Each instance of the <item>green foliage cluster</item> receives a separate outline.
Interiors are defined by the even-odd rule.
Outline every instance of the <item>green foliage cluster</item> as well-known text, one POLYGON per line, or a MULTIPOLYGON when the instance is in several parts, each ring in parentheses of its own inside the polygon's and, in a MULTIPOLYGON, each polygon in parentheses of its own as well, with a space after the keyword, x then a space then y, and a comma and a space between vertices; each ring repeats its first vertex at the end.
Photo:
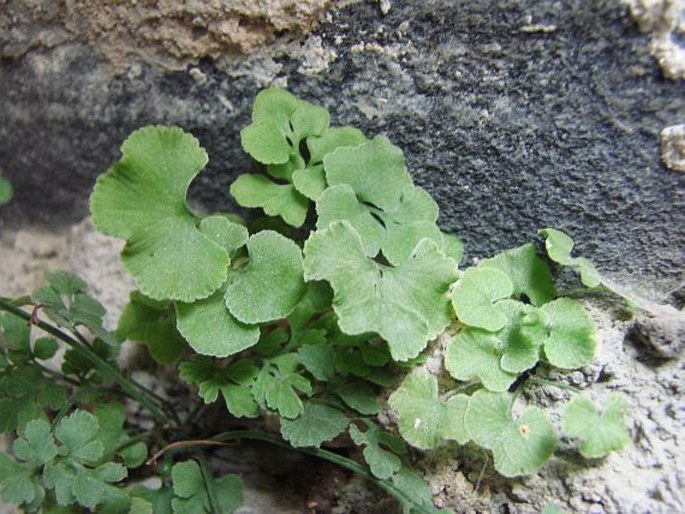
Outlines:
POLYGON ((2 171, 0 168, 0 206, 9 203, 13 196, 14 192, 12 185, 9 180, 2 176, 2 171))
POLYGON ((170 426, 169 415, 162 412, 162 408, 171 411, 171 406, 162 404, 152 393, 121 373, 116 364, 121 337, 101 326, 105 308, 86 292, 86 283, 72 273, 56 272, 47 275, 47 283, 28 298, 1 299, 0 328, 0 407, 2 432, 16 434, 11 453, 0 453, 0 499, 19 505, 28 513, 68 514, 89 511, 107 514, 140 514, 167 513, 171 514, 233 512, 242 502, 242 488, 238 477, 229 475, 216 479, 206 473, 190 482, 188 478, 200 465, 193 460, 174 463, 168 482, 158 489, 129 484, 129 478, 140 473, 148 456, 148 441, 152 441, 158 430, 146 431, 127 415, 121 400, 122 394, 146 407, 162 426, 170 426), (217 509, 207 500, 210 488, 217 488, 217 509), (25 312, 18 306, 27 302, 34 306, 32 312, 25 312), (32 337, 33 330, 48 334, 42 337, 32 337), (39 320, 44 314, 52 323, 39 320))
MULTIPOLYGON (((437 203, 409 176, 402 151, 382 135, 371 139, 352 127, 331 127, 328 112, 277 88, 257 94, 250 124, 240 132, 243 148, 263 166, 263 172, 241 175, 229 190, 240 206, 264 213, 246 220, 229 213, 204 215, 188 208, 187 189, 209 160, 196 138, 178 128, 151 126, 136 131, 122 144, 122 158, 98 179, 91 198, 92 217, 98 230, 126 241, 120 258, 138 284, 114 334, 102 327, 103 307, 86 293, 86 284, 72 274, 56 273, 30 298, 35 312, 27 313, 9 302, 0 302, 2 342, 0 416, 4 431, 17 431, 13 454, 0 459, 0 492, 5 500, 22 504, 29 512, 79 506, 107 513, 231 512, 241 504, 241 482, 231 474, 216 479, 206 459, 173 462, 174 449, 246 436, 270 440, 268 434, 215 434, 195 416, 180 421, 172 404, 120 373, 115 360, 123 338, 143 344, 157 364, 178 366, 179 378, 196 389, 202 406, 222 400, 232 418, 248 420, 268 413, 279 417, 281 440, 370 477, 399 500, 405 512, 435 512, 429 486, 411 469, 408 445, 425 451, 447 442, 472 443, 493 453, 495 468, 506 477, 535 472, 554 454, 557 430, 542 410, 532 405, 520 413, 511 406, 538 370, 547 368, 576 369, 591 363, 598 342, 594 325, 577 299, 558 297, 549 263, 529 244, 507 251, 460 271, 458 264, 463 251, 460 239, 439 230, 437 203), (150 445, 168 460, 170 468, 159 490, 132 487, 127 471, 142 465, 150 445), (157 429, 145 431, 110 401, 117 391, 140 403, 155 418, 157 429), (429 343, 437 338, 445 347, 443 365, 450 378, 440 382, 423 367, 429 343), (319 447, 345 434, 361 451, 363 465, 319 447), (58 372, 44 363, 58 351, 58 339, 69 346, 58 372), (26 319, 52 336, 32 340, 26 319), (398 428, 381 424, 379 415, 389 408, 398 428), (387 409, 378 399, 391 389, 387 409), (52 320, 52 326, 38 320, 43 314, 52 320)), ((610 396, 602 413, 583 395, 569 402, 562 421, 562 430, 579 441, 582 456, 596 459, 626 444, 622 399, 610 396)), ((571 256, 572 240, 560 231, 542 230, 549 260, 579 270, 583 284, 595 288, 601 279, 588 260, 571 256)))

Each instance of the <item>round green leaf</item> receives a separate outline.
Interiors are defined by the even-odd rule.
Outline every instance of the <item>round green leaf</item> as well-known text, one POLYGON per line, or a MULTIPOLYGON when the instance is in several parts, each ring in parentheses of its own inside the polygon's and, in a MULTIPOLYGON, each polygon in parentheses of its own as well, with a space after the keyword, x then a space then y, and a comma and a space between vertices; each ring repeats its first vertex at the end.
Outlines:
POLYGON ((455 262, 459 263, 463 257, 464 251, 464 244, 462 240, 458 237, 452 234, 443 233, 443 250, 447 256, 452 258, 455 262))
POLYGON ((374 258, 381 248, 383 255, 391 265, 398 266, 405 262, 422 239, 432 239, 443 250, 445 238, 435 222, 437 218, 437 205, 423 189, 411 185, 401 194, 399 204, 394 210, 384 211, 361 201, 351 186, 344 184, 329 187, 319 196, 316 206, 318 216, 317 229, 325 229, 334 221, 347 221, 361 236, 367 255, 374 258))
POLYGON ((396 452, 401 454, 407 452, 401 440, 395 436, 383 431, 374 424, 368 423, 366 432, 361 432, 355 424, 350 425, 349 432, 350 436, 356 445, 360 446, 364 445, 363 456, 374 476, 383 480, 388 479, 400 470, 402 463, 396 452), (386 449, 380 445, 385 446, 391 450, 386 449))
POLYGON ((512 373, 520 373, 533 367, 539 361, 539 349, 547 337, 546 326, 548 320, 544 312, 534 307, 515 300, 505 299, 496 303, 495 307, 506 315, 508 319, 507 325, 497 333, 502 351, 500 365, 503 370, 512 373))
POLYGON ((382 243, 382 253, 391 265, 398 266, 407 260, 422 239, 432 239, 446 254, 445 239, 436 222, 438 215, 438 206, 428 193, 421 188, 411 185, 402 192, 399 206, 395 210, 385 211, 376 210, 375 215, 380 219, 385 230, 385 237, 382 243))
POLYGON ((405 440, 414 447, 425 449, 433 448, 442 441, 441 431, 444 415, 444 407, 438 398, 438 386, 435 377, 426 373, 415 372, 407 376, 401 385, 389 398, 389 406, 397 413, 400 433, 405 440))
POLYGON ((117 333, 121 336, 132 341, 145 345, 153 359, 161 364, 168 365, 175 361, 187 347, 184 339, 179 333, 176 327, 176 316, 172 302, 162 302, 148 299, 135 290, 130 296, 129 302, 124 309, 118 321, 117 333))
POLYGON ((376 390, 367 383, 360 382, 358 383, 348 383, 336 388, 335 392, 349 407, 364 415, 374 415, 378 414, 380 408, 378 402, 378 394, 376 390))
POLYGON ((254 122, 241 131, 241 143, 246 152, 258 161, 264 164, 282 164, 288 162, 290 156, 291 148, 286 139, 286 135, 280 125, 276 122, 272 120, 262 120, 264 121, 254 122))
POLYGON ((501 436, 499 444, 493 449, 494 463, 495 469, 504 476, 511 477, 529 474, 541 468, 551 457, 556 447, 556 435, 553 427, 544 411, 536 407, 530 407, 517 419, 511 422, 501 436))
POLYGON ((122 159, 98 179, 91 198, 91 206, 94 224, 101 232, 124 239, 127 243, 121 255, 122 262, 136 280, 142 293, 154 299, 172 299, 188 302, 209 296, 225 282, 229 260, 227 251, 198 230, 195 217, 190 213, 186 204, 186 193, 191 182, 207 162, 207 155, 194 137, 177 128, 150 126, 135 131, 122 145, 122 159))
POLYGON ((330 121, 330 117, 328 111, 324 107, 318 106, 302 100, 299 100, 296 108, 291 117, 290 122, 292 126, 292 130, 294 142, 298 142, 305 138, 312 136, 321 136, 327 129, 330 121))
POLYGON ((439 400, 437 380, 434 376, 421 372, 414 372, 407 376, 401 385, 389 398, 389 405, 398 415, 399 429, 402 436, 412 446, 422 449, 428 449, 433 448, 446 439, 454 439, 460 442, 466 442, 468 436, 463 426, 464 412, 466 404, 464 395, 458 395, 452 398, 446 403, 439 400))
POLYGON ((467 325, 484 329, 491 332, 495 332, 503 328, 507 322, 507 318, 505 314, 494 308, 492 304, 497 300, 510 297, 513 292, 513 286, 506 274, 494 268, 469 268, 455 286, 452 293, 452 304, 457 316, 461 322, 467 325))
POLYGON ((280 125, 286 124, 297 107, 299 101, 293 94, 286 90, 281 88, 268 88, 261 91, 257 94, 253 105, 252 120, 258 122, 268 120, 273 120, 280 125))
POLYGON ((308 210, 309 202, 307 198, 302 195, 290 184, 283 185, 274 183, 268 178, 262 175, 252 174, 246 174, 240 176, 231 186, 230 192, 241 206, 251 208, 262 208, 268 216, 279 216, 288 224, 295 227, 299 227, 304 223, 308 210))
POLYGON ((382 250, 383 254, 391 264, 397 266, 407 261, 420 241, 424 239, 429 239, 437 243, 442 250, 443 234, 434 222, 418 220, 414 222, 406 224, 401 224, 390 222, 386 224, 386 236, 382 246, 382 250))
POLYGON ((310 136, 318 136, 324 133, 329 123, 329 115, 326 109, 298 99, 290 93, 282 89, 270 88, 259 93, 255 100, 252 117, 253 122, 241 131, 241 141, 244 149, 257 160, 265 164, 283 164, 289 161, 292 154, 299 152, 298 144, 304 138, 310 136))
POLYGON ((246 227, 238 223, 233 222, 226 217, 221 215, 215 215, 204 218, 200 223, 199 228, 202 232, 216 243, 227 250, 230 257, 239 249, 245 245, 249 237, 248 231, 246 227))
POLYGON ((503 272, 511 280, 513 287, 513 295, 517 298, 526 297, 535 306, 540 306, 556 297, 556 292, 551 273, 548 266, 537 254, 535 247, 531 243, 505 251, 492 258, 485 259, 479 264, 478 268, 495 268, 503 272))
POLYGON ((224 290, 219 290, 208 298, 188 304, 176 303, 177 321, 177 328, 193 349, 199 354, 220 357, 225 357, 236 353, 252 346, 258 342, 260 332, 258 327, 240 322, 228 311, 224 302, 224 290))
POLYGON ((329 186, 347 184, 352 188, 360 200, 383 210, 390 211, 398 207, 404 190, 413 184, 406 168, 402 151, 383 136, 377 136, 372 140, 353 147, 341 147, 324 157, 324 167, 329 186))
POLYGON ((317 229, 326 229, 333 221, 345 220, 355 229, 362 239, 366 255, 370 257, 375 257, 379 250, 384 237, 384 231, 382 226, 376 218, 359 201, 352 188, 347 185, 331 186, 321 194, 316 204, 316 209, 318 217, 316 225, 317 229))
POLYGON ((233 281, 228 287, 226 293, 226 304, 233 315, 242 322, 252 324, 268 322, 284 318, 291 313, 307 290, 303 279, 302 256, 300 249, 293 241, 273 231, 263 231, 249 238, 247 245, 250 261, 247 267, 232 277, 233 281))
POLYGON ((355 146, 367 140, 361 131, 351 127, 327 128, 320 137, 313 136, 307 138, 307 146, 310 155, 306 166, 294 170, 292 174, 292 183, 298 191, 308 198, 316 201, 323 191, 327 188, 327 184, 323 164, 324 156, 340 147, 355 146))
POLYGON ((14 193, 12 185, 8 180, 0 176, 0 206, 8 203, 12 198, 14 193))
POLYGON ((423 240, 406 263, 394 268, 378 264, 366 256, 361 238, 348 221, 333 222, 327 229, 313 233, 305 244, 304 274, 307 280, 327 280, 334 290, 333 308, 338 317, 339 328, 346 334, 353 335, 375 332, 387 341, 393 358, 397 360, 407 360, 417 356, 431 338, 435 337, 447 327, 451 317, 449 303, 445 293, 456 277, 456 267, 454 261, 444 256, 433 241, 423 240))
POLYGON ((511 299, 505 299, 494 303, 494 309, 505 316, 507 321, 503 328, 493 333, 478 328, 468 327, 459 332, 447 349, 445 355, 445 367, 455 379, 462 380, 479 379, 488 390, 501 392, 506 391, 520 373, 534 366, 539 361, 539 348, 547 338, 546 322, 547 318, 543 312, 530 305, 511 299))
POLYGON ((601 282, 601 277, 591 261, 583 257, 579 257, 575 258, 571 256, 571 252, 574 245, 573 239, 563 232, 555 229, 547 228, 539 231, 540 234, 546 237, 545 246, 550 259, 560 264, 576 268, 580 274, 582 283, 587 287, 591 288, 599 286, 601 282))
POLYGON ((482 329, 469 327, 459 332, 448 346, 445 353, 445 367, 453 378, 463 381, 469 381, 475 378, 481 381, 488 390, 501 392, 506 391, 516 379, 518 375, 503 370, 500 365, 502 353, 502 342, 498 334, 490 333, 482 329))
POLYGON ((58 342, 54 339, 49 337, 43 337, 35 340, 33 352, 34 357, 40 360, 44 360, 52 358, 58 350, 59 346, 58 342))
POLYGON ((445 426, 442 428, 444 438, 454 440, 463 445, 467 443, 470 438, 465 426, 465 415, 469 400, 469 396, 462 394, 458 394, 451 397, 445 402, 446 414, 445 426))
POLYGON ((296 419, 281 419, 281 435, 295 447, 318 447, 324 442, 332 440, 346 429, 350 422, 349 418, 340 410, 324 405, 309 402, 305 402, 303 412, 296 419))
POLYGON ((348 127, 335 127, 329 128, 319 137, 311 137, 307 139, 307 144, 310 154, 310 163, 315 164, 319 164, 323 163, 324 157, 338 148, 343 147, 353 147, 368 141, 363 133, 356 128, 347 126, 348 127))
POLYGON ((547 360, 554 366, 565 369, 575 369, 589 364, 594 356, 597 345, 597 336, 595 326, 580 302, 567 298, 560 298, 545 305, 540 309, 548 318, 548 325, 549 335, 544 344, 544 349, 547 360))
POLYGON ((199 465, 193 459, 175 464, 172 469, 173 488, 176 495, 182 498, 190 498, 195 495, 204 493, 205 485, 199 465))
POLYGON ((300 168, 293 171, 292 178, 293 185, 297 191, 309 199, 316 201, 322 193, 327 187, 324 170, 321 164, 316 166, 308 166, 304 168, 300 168))
POLYGON ((532 473, 544 465, 553 453, 556 446, 556 437, 552 424, 541 409, 531 406, 517 420, 511 417, 510 411, 512 396, 507 393, 495 393, 479 389, 470 399, 465 415, 465 427, 471 438, 479 445, 492 451, 495 469, 504 476, 511 477, 532 473))
POLYGON ((622 418, 627 407, 626 401, 620 394, 612 393, 606 397, 604 404, 604 410, 600 413, 595 407, 591 400, 584 396, 576 396, 566 406, 562 420, 562 426, 565 432, 581 440, 580 453, 587 458, 601 458, 612 451, 621 450, 631 439, 622 418))
POLYGON ((298 104, 298 99, 290 93, 282 89, 270 88, 259 93, 255 99, 252 116, 253 122, 241 131, 241 143, 246 152, 258 161, 267 164, 278 164, 287 162, 291 151, 291 147, 286 138, 288 129, 287 124, 298 104))
POLYGON ((510 415, 510 409, 513 399, 510 394, 490 392, 485 390, 479 390, 474 393, 469 401, 465 416, 465 423, 467 431, 474 442, 485 448, 490 449, 497 443, 502 431, 511 422, 510 415))

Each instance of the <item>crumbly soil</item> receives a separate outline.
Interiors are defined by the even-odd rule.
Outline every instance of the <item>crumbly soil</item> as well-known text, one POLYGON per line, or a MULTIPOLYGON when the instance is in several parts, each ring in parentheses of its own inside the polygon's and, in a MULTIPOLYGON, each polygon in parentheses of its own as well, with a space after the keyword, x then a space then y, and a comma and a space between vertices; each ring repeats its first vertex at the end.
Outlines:
MULTIPOLYGON (((527 514, 538 512, 550 502, 572 512, 595 513, 664 513, 685 512, 685 401, 685 357, 682 351, 685 340, 685 324, 681 311, 669 308, 631 315, 616 298, 596 297, 584 300, 598 327, 600 347, 593 364, 581 370, 563 373, 541 369, 538 375, 585 390, 597 401, 613 390, 625 394, 630 405, 625 416, 632 440, 627 449, 603 459, 586 461, 572 449, 572 442, 562 437, 555 458, 536 474, 511 481, 497 475, 490 462, 478 448, 447 446, 417 457, 418 465, 432 486, 436 506, 453 508, 457 513, 502 512, 527 514)), ((225 470, 241 474, 246 486, 246 504, 239 513, 388 513, 394 511, 394 503, 383 500, 375 489, 333 466, 297 453, 257 444, 246 444, 221 450, 225 470)), ((134 285, 117 261, 121 243, 96 233, 87 220, 62 233, 48 233, 39 228, 27 228, 0 236, 0 295, 22 295, 41 283, 46 270, 68 268, 87 279, 95 295, 109 308, 108 324, 112 327, 134 285)), ((556 424, 570 392, 551 386, 531 386, 521 399, 546 409, 556 424)), ((142 367, 135 371, 137 380, 160 382, 160 375, 142 367)), ((171 386, 164 377, 155 389, 162 393, 171 386)), ((432 358, 427 365, 433 368, 440 360, 432 358)))

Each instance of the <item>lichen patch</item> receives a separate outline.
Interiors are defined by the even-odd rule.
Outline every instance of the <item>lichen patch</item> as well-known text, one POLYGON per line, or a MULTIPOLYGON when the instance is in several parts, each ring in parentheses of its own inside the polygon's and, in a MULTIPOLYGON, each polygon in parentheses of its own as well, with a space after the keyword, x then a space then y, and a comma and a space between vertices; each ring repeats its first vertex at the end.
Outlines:
POLYGON ((685 3, 681 0, 623 0, 630 8, 631 14, 638 24, 641 31, 651 35, 650 51, 657 61, 665 77, 672 80, 685 79, 685 46, 678 42, 685 30, 685 3))

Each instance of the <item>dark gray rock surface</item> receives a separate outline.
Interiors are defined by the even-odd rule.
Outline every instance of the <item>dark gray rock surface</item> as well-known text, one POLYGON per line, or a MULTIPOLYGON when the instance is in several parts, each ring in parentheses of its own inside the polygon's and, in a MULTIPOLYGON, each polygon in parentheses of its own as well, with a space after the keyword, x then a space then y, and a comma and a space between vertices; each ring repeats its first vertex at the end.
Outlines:
POLYGON ((659 159, 659 131, 685 120, 685 84, 664 79, 648 51, 648 41, 619 2, 489 1, 465 2, 396 0, 384 16, 376 2, 355 2, 335 10, 307 41, 283 41, 248 57, 231 56, 184 71, 166 71, 150 63, 134 63, 118 76, 96 49, 73 40, 0 61, 0 165, 16 188, 16 200, 0 210, 0 228, 30 223, 63 224, 75 222, 87 213, 87 197, 97 175, 118 157, 118 146, 132 129, 151 123, 177 124, 194 133, 210 153, 210 164, 192 188, 192 197, 210 209, 230 208, 229 183, 252 164, 239 147, 239 131, 248 121, 251 102, 258 90, 271 84, 284 85, 300 96, 330 108, 333 123, 358 125, 370 136, 383 133, 404 150, 414 180, 432 193, 441 207, 441 226, 465 238, 470 256, 484 256, 531 239, 538 229, 549 225, 571 233, 581 252, 609 274, 659 279, 673 289, 680 284, 685 235, 684 175, 665 168, 659 159))

